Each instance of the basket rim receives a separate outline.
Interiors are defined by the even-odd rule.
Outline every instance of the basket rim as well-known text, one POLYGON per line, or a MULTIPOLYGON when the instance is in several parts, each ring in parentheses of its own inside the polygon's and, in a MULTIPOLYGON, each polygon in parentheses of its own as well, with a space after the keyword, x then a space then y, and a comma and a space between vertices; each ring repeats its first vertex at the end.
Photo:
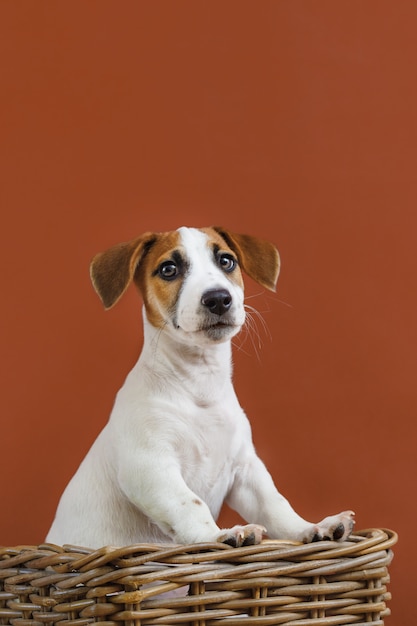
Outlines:
POLYGON ((286 540, 265 539, 259 544, 236 548, 220 543, 168 544, 138 543, 120 547, 104 546, 96 549, 66 544, 62 546, 46 543, 35 545, 0 546, 0 570, 16 564, 31 561, 34 567, 41 568, 43 558, 57 572, 90 570, 94 567, 101 567, 107 564, 126 567, 162 560, 167 563, 190 563, 190 558, 196 562, 213 561, 230 561, 235 562, 279 559, 325 560, 346 557, 363 557, 376 552, 387 551, 398 542, 398 535, 394 530, 383 528, 371 528, 357 531, 344 542, 326 541, 305 544, 286 540))

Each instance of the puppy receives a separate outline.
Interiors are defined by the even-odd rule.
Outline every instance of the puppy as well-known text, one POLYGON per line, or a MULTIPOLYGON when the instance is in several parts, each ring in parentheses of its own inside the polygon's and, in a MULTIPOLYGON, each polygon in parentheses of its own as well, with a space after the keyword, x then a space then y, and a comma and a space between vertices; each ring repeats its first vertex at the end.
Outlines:
POLYGON ((175 231, 163 233, 146 233, 129 242, 117 245, 94 257, 91 266, 92 282, 105 307, 110 308, 118 302, 132 281, 137 285, 143 300, 144 343, 139 359, 118 393, 110 418, 62 495, 47 541, 57 544, 67 543, 92 547, 149 542, 173 542, 177 543, 222 542, 235 546, 259 543, 266 532, 270 537, 306 542, 324 539, 345 540, 353 529, 353 512, 347 511, 324 519, 316 525, 301 518, 276 488, 270 475, 254 450, 249 422, 238 402, 231 380, 231 341, 245 322, 242 270, 266 289, 274 291, 279 271, 279 254, 273 245, 252 236, 235 234, 217 226, 199 229, 182 227, 175 231), (215 522, 224 501, 247 521, 246 525, 221 530, 215 522))

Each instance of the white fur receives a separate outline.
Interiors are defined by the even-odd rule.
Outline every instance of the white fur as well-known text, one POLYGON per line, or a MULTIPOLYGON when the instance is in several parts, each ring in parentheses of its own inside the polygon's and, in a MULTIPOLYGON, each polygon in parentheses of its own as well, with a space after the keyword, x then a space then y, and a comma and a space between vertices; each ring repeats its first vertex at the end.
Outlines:
POLYGON ((329 536, 343 522, 346 528, 342 538, 348 535, 352 527, 350 511, 325 520, 316 526, 300 517, 276 488, 270 475, 254 450, 249 422, 238 402, 231 380, 231 337, 238 332, 244 322, 243 289, 214 263, 207 247, 207 234, 195 229, 183 229, 179 233, 190 264, 175 310, 177 326, 168 323, 160 330, 148 322, 144 309, 144 345, 139 359, 118 393, 109 421, 95 442, 63 494, 53 523, 47 537, 47 542, 98 547, 105 545, 125 545, 141 542, 171 542, 188 543, 226 540, 239 545, 245 541, 259 542, 266 527, 270 537, 309 541, 316 535, 329 536), (231 326, 223 341, 211 341, 201 327, 203 313, 201 303, 202 292, 210 288, 227 288, 234 300, 228 316, 231 326), (251 525, 222 530, 215 522, 224 500, 251 525))

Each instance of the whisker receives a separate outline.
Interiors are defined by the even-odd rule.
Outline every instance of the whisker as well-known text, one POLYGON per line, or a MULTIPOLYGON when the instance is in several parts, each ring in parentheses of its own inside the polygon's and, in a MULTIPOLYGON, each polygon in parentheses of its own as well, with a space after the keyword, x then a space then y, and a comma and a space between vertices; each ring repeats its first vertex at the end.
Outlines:
MULTIPOLYGON (((255 294, 247 295, 245 295, 245 301, 261 296, 263 296, 267 302, 272 301, 277 302, 287 307, 292 308, 293 308, 293 305, 283 300, 278 298, 270 293, 262 291, 255 294)), ((268 308, 269 312, 270 308, 268 308)))
POLYGON ((260 322, 262 328, 265 333, 269 338, 270 339, 272 339, 272 336, 267 325, 265 320, 263 316, 258 310, 251 306, 245 303, 245 307, 248 316, 249 314, 252 319, 254 326, 256 326, 255 319, 260 322))
POLYGON ((293 305, 280 299, 276 299, 276 301, 285 306, 289 308, 293 308, 293 305))
POLYGON ((265 293, 264 291, 260 291, 260 292, 254 294, 246 295, 245 293, 245 300, 252 299, 260 296, 265 295, 265 293))
POLYGON ((232 344, 235 349, 247 356, 250 356, 250 352, 244 349, 243 345, 246 340, 246 335, 242 340, 242 336, 241 333, 238 337, 238 339, 234 338, 232 340, 232 344))
POLYGON ((238 349, 248 355, 248 351, 242 349, 247 340, 250 339, 252 346, 258 360, 260 360, 260 352, 263 344, 260 330, 271 339, 272 337, 267 325, 261 313, 252 306, 245 302, 244 306, 246 314, 245 321, 240 334, 239 335, 239 342, 233 342, 233 345, 238 349))

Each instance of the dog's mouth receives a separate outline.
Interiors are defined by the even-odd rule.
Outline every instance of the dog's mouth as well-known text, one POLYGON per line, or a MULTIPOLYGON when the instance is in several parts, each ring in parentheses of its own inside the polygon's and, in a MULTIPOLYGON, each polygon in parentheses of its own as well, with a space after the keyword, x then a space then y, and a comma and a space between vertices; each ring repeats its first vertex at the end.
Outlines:
MULTIPOLYGON (((241 326, 237 324, 223 320, 220 321, 203 324, 194 330, 185 331, 188 334, 195 335, 193 334, 204 335, 213 341, 222 341, 239 332, 241 326)), ((174 323, 174 327, 178 330, 184 330, 181 326, 174 323)))
POLYGON ((204 316, 198 315, 191 317, 185 323, 175 315, 171 320, 173 327, 187 336, 191 342, 195 341, 198 343, 204 339, 214 343, 226 341, 231 338, 239 332, 242 326, 241 322, 234 314, 228 313, 229 314, 219 315, 209 314, 204 316))
POLYGON ((218 341, 223 339, 239 331, 240 326, 230 320, 224 319, 218 319, 206 323, 202 325, 199 330, 207 336, 214 341, 218 341))

